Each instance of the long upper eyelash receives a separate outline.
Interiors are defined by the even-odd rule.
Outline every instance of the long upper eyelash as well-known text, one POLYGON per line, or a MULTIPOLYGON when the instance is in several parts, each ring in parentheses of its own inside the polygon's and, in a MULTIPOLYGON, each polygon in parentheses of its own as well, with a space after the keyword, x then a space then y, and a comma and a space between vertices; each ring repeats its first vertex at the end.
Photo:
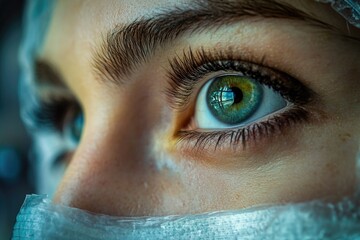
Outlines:
POLYGON ((27 115, 31 120, 33 124, 32 124, 35 128, 47 130, 55 130, 60 131, 62 128, 62 122, 64 118, 66 113, 70 107, 77 107, 77 104, 72 99, 64 98, 55 98, 57 99, 52 99, 45 101, 38 100, 32 107, 28 110, 27 115))
POLYGON ((214 53, 202 49, 194 52, 191 48, 186 52, 184 50, 183 57, 177 56, 170 61, 170 71, 168 71, 168 75, 170 82, 166 92, 169 102, 174 109, 182 109, 188 102, 194 88, 201 78, 209 73, 219 71, 234 71, 250 77, 280 93, 284 98, 293 103, 304 104, 310 102, 316 95, 313 91, 288 74, 282 72, 278 70, 274 70, 268 67, 264 66, 264 59, 258 63, 246 62, 235 57, 235 53, 231 50, 226 52, 218 51, 214 53))

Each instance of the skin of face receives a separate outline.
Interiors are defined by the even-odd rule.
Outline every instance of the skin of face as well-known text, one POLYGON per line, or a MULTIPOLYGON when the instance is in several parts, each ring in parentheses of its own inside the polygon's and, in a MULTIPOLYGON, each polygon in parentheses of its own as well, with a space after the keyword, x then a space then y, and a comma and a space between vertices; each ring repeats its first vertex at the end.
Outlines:
MULTIPOLYGON (((116 87, 101 80, 101 75, 95 73, 93 61, 95 52, 99 49, 107 32, 116 27, 122 27, 142 17, 151 18, 161 9, 188 4, 192 1, 106 1, 64 0, 57 2, 39 58, 51 64, 60 75, 81 106, 85 117, 85 124, 80 143, 69 155, 67 168, 54 197, 55 202, 97 213, 120 216, 135 216, 197 213, 221 210, 249 208, 258 205, 305 201, 318 198, 333 201, 354 193, 356 178, 355 168, 360 136, 360 70, 360 40, 350 40, 332 32, 319 29, 296 20, 255 17, 224 26, 193 33, 186 33, 157 49, 148 60, 122 79, 127 83, 116 87), (180 56, 188 49, 205 49, 211 52, 229 49, 250 57, 257 64, 263 59, 269 67, 290 74, 318 95, 316 100, 306 106, 310 114, 310 120, 290 125, 280 133, 248 143, 246 148, 226 146, 216 150, 212 146, 204 149, 180 147, 174 134, 191 111, 175 111, 168 102, 164 90, 168 84, 169 59, 180 56)), ((311 1, 283 1, 334 27, 344 35, 360 36, 360 31, 350 26, 329 6, 311 1)), ((203 84, 218 73, 214 72, 200 81, 189 101, 195 105, 197 94, 203 84)))

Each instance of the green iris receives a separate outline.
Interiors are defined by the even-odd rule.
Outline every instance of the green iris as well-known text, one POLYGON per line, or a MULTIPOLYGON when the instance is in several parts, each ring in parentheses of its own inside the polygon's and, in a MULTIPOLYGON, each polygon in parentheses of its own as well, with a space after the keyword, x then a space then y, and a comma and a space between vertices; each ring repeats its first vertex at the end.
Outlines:
POLYGON ((82 134, 84 123, 84 119, 83 112, 82 114, 81 112, 77 114, 71 123, 70 127, 70 131, 71 137, 75 142, 79 142, 82 134))
POLYGON ((212 114, 220 121, 226 124, 239 124, 251 116, 258 108, 261 102, 263 94, 263 88, 254 80, 248 77, 236 75, 224 75, 214 79, 207 92, 207 104, 212 114))

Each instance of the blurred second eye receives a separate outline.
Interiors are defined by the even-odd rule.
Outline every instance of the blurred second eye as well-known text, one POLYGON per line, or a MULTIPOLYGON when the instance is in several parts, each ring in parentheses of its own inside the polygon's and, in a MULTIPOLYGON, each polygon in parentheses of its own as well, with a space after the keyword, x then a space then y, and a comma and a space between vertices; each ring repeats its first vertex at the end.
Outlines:
POLYGON ((199 129, 212 129, 231 128, 246 125, 273 113, 287 106, 287 102, 281 95, 270 88, 246 76, 233 74, 234 75, 222 75, 214 78, 207 82, 201 89, 196 101, 194 121, 199 129))

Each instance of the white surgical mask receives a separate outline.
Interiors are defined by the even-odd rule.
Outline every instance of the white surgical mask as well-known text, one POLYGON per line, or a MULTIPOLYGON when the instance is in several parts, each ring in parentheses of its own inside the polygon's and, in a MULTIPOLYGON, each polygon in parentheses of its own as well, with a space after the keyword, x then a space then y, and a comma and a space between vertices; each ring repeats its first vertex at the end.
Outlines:
POLYGON ((257 207, 235 211, 224 211, 192 215, 156 217, 114 217, 94 214, 78 209, 51 203, 51 200, 43 196, 35 195, 28 195, 17 218, 17 222, 14 228, 13 239, 60 239, 64 240, 71 239, 170 239, 278 239, 290 240, 317 239, 334 239, 351 240, 360 239, 360 204, 354 200, 346 199, 339 203, 333 204, 316 201, 306 203, 257 207))

